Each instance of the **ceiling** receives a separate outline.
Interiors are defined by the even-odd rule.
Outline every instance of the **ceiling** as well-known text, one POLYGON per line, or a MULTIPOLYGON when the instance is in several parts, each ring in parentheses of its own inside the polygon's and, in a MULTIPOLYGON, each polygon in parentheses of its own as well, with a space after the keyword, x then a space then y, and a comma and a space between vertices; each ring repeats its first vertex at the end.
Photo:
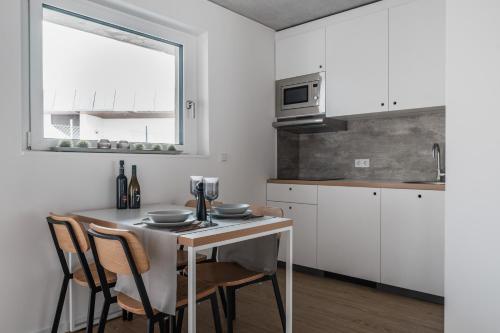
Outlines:
POLYGON ((380 0, 208 0, 228 9, 258 22, 275 30, 281 30, 320 18, 378 1, 380 0))

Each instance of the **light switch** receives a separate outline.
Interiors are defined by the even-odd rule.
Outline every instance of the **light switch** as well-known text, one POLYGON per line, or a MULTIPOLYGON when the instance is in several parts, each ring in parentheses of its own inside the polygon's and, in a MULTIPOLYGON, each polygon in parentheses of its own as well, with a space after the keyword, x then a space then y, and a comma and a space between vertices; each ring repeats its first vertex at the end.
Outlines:
POLYGON ((228 159, 228 153, 220 153, 219 157, 219 161, 222 162, 226 162, 228 159))

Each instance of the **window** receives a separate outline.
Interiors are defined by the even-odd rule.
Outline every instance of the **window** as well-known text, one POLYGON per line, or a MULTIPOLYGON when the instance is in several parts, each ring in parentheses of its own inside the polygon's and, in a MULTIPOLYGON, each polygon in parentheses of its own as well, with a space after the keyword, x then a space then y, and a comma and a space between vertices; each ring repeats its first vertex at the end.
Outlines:
MULTIPOLYGON (((193 99, 192 89, 187 83, 185 67, 192 64, 191 57, 185 57, 185 52, 191 50, 192 36, 86 1, 72 0, 30 0, 30 117, 31 149, 45 149, 57 146, 63 140, 70 140, 74 145, 83 140, 95 148, 99 139, 107 139, 113 142, 125 140, 131 143, 142 143, 151 148, 156 144, 175 144, 179 149, 192 150, 195 140, 193 126, 184 114, 185 95, 193 99)), ((194 65, 188 72, 194 75, 194 65)))

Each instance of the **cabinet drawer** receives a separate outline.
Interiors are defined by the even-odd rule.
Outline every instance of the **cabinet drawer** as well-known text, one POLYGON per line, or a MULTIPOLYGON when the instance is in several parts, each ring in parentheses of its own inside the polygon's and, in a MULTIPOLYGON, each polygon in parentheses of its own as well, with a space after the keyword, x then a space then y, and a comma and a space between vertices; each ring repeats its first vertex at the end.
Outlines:
POLYGON ((299 203, 310 204, 317 205, 317 185, 306 185, 284 184, 279 184, 267 183, 267 200, 271 201, 286 202, 299 203))

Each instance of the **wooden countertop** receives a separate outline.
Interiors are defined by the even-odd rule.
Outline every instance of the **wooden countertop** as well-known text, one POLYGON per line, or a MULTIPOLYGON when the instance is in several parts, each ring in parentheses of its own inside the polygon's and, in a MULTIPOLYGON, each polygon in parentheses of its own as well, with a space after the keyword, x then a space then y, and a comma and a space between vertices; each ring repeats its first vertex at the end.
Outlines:
POLYGON ((340 180, 302 180, 292 179, 288 180, 280 179, 269 179, 267 183, 284 184, 311 185, 332 186, 358 187, 377 188, 404 189, 424 190, 445 191, 445 185, 439 184, 406 183, 393 181, 373 180, 352 180, 348 179, 340 180))

